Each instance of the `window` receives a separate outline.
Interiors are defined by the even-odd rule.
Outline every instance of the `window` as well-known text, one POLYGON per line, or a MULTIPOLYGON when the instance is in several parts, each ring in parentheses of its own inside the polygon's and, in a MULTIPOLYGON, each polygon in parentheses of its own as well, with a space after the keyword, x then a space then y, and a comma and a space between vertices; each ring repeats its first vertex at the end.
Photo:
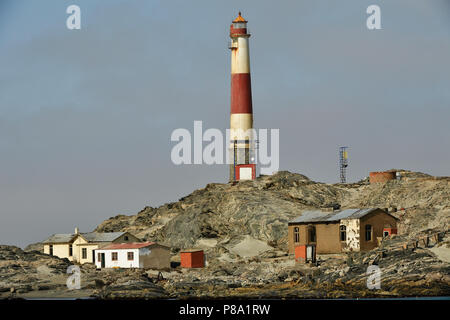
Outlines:
POLYGON ((73 248, 71 243, 69 246, 69 257, 72 257, 73 253, 73 248))
POLYGON ((346 227, 345 225, 341 225, 340 228, 340 241, 346 241, 346 227))
POLYGON ((127 255, 128 261, 130 261, 134 260, 134 252, 128 252, 127 255))
POLYGON ((82 248, 82 259, 87 259, 87 248, 82 248))
POLYGON ((117 261, 118 259, 118 253, 116 252, 112 252, 111 255, 111 260, 113 261, 117 261))
POLYGON ((372 239, 372 226, 370 225, 366 225, 365 228, 365 240, 367 241, 371 241, 372 239))
POLYGON ((49 254, 52 255, 53 255, 53 245, 49 245, 49 254))
POLYGON ((316 242, 316 230, 314 226, 310 226, 308 229, 309 233, 309 242, 316 242))
POLYGON ((128 236, 124 236, 124 240, 127 241, 129 240, 129 237, 128 236))
POLYGON ((296 243, 300 242, 300 236, 299 229, 300 228, 296 227, 294 229, 294 242, 296 243))

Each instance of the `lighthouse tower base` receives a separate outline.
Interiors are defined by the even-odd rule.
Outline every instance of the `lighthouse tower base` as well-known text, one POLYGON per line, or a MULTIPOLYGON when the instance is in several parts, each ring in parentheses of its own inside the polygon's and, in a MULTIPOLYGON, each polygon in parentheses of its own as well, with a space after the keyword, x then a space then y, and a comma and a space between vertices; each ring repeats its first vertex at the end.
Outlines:
POLYGON ((241 164, 233 165, 234 164, 230 165, 230 182, 236 181, 247 180, 255 180, 256 178, 256 164, 241 164))

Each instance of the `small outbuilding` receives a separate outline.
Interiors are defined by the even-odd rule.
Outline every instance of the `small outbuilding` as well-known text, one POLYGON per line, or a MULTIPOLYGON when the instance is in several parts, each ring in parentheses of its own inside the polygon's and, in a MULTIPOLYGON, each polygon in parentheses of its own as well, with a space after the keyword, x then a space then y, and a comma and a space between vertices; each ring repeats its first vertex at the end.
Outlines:
POLYGON ((205 265, 205 260, 204 251, 200 249, 188 249, 180 251, 180 255, 181 267, 184 268, 203 268, 205 265))
POLYGON ((392 180, 396 180, 397 178, 397 176, 396 171, 384 171, 380 172, 370 172, 369 175, 369 180, 370 184, 379 183, 385 183, 392 180))
POLYGON ((391 235, 396 233, 398 219, 380 208, 369 208, 365 209, 354 209, 336 210, 332 212, 316 211, 306 211, 300 216, 290 221, 288 225, 289 254, 294 254, 296 246, 315 245, 316 253, 335 253, 353 251, 365 251, 370 250, 378 246, 378 239, 391 235))
POLYGON ((154 242, 136 242, 134 243, 123 243, 111 244, 96 250, 96 257, 95 264, 97 268, 134 268, 157 269, 170 269, 170 248, 166 246, 158 244, 154 242))
POLYGON ((383 237, 388 237, 394 235, 398 234, 397 233, 397 229, 395 228, 394 228, 387 227, 383 229, 383 237))

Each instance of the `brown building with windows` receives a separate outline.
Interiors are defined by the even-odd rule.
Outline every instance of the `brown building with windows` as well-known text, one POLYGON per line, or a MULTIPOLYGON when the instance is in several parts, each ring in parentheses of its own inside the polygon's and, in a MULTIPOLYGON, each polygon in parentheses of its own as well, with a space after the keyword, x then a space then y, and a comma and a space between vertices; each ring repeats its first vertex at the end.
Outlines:
POLYGON ((336 253, 352 251, 365 251, 370 250, 378 246, 378 242, 377 238, 382 238, 384 229, 397 229, 397 218, 378 208, 369 208, 367 209, 348 209, 330 212, 316 211, 306 211, 300 216, 290 221, 288 225, 289 253, 293 254, 296 246, 301 245, 312 244, 316 245, 316 252, 320 254, 327 253, 336 253))

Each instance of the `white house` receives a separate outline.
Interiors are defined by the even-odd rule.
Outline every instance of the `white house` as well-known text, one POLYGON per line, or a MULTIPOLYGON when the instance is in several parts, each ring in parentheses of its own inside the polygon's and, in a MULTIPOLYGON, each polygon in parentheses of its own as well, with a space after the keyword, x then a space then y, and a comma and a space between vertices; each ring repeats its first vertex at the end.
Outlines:
POLYGON ((170 248, 153 242, 137 242, 133 243, 114 243, 98 249, 96 251, 95 264, 97 268, 137 268, 160 269, 165 269, 170 268, 170 248))

